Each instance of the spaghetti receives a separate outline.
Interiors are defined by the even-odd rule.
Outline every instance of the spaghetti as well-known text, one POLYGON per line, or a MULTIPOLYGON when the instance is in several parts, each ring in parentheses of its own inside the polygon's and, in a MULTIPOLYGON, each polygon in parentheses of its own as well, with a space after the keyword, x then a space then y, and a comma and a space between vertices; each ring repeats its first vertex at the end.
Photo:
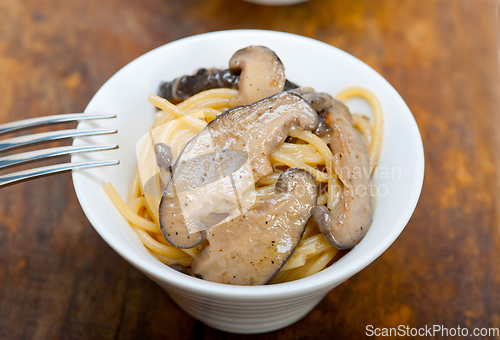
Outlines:
MULTIPOLYGON (((158 108, 152 130, 140 145, 138 164, 133 176, 128 194, 127 204, 120 198, 110 183, 104 185, 104 190, 117 209, 129 223, 147 249, 160 261, 170 266, 175 265, 190 267, 194 257, 201 252, 207 241, 192 249, 178 249, 167 242, 160 231, 158 209, 164 185, 168 180, 169 172, 159 168, 155 160, 154 145, 151 141, 164 143, 171 147, 173 163, 188 142, 210 122, 223 112, 228 109, 230 100, 238 94, 238 90, 228 89, 212 89, 197 94, 176 105, 155 95, 150 96, 149 101, 158 108)), ((271 155, 271 161, 275 170, 272 174, 265 176, 255 183, 256 199, 266 197, 273 193, 275 184, 281 172, 288 167, 295 167, 303 169, 311 173, 322 187, 317 204, 327 205, 330 210, 337 203, 339 188, 338 178, 333 166, 334 156, 329 146, 329 135, 320 137, 311 132, 296 127, 289 130, 289 135, 296 142, 286 142, 271 155)), ((322 270, 332 261, 339 250, 330 245, 320 232, 313 219, 309 220, 300 242, 291 256, 270 283, 279 283, 295 280, 309 276, 322 270)), ((356 96, 366 99, 372 107, 374 115, 373 125, 363 115, 353 115, 355 127, 363 134, 369 157, 371 174, 378 161, 382 140, 383 125, 381 105, 375 95, 367 89, 356 87, 350 87, 339 93, 336 97, 342 101, 356 96)))

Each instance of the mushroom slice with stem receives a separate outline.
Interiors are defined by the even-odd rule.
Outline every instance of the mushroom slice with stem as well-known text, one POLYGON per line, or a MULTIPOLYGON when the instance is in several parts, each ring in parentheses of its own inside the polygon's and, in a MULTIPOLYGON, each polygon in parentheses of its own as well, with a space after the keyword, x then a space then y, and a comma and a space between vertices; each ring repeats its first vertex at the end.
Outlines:
POLYGON ((311 215, 311 210, 315 204, 318 192, 316 182, 312 176, 304 170, 293 168, 283 172, 276 183, 274 193, 254 206, 248 211, 231 221, 220 224, 208 230, 206 238, 209 243, 203 251, 195 257, 192 267, 192 271, 195 276, 210 281, 228 284, 249 285, 260 285, 268 283, 285 263, 301 239, 305 226, 311 215))
POLYGON ((334 168, 340 184, 339 200, 331 211, 324 205, 318 205, 313 210, 313 216, 319 228, 329 243, 339 249, 346 249, 354 247, 366 234, 372 222, 371 207, 370 178, 370 168, 368 154, 360 132, 354 128, 352 118, 347 107, 341 102, 334 99, 331 107, 327 108, 323 117, 326 124, 331 130, 330 146, 334 154, 334 168))
POLYGON ((275 94, 282 91, 287 91, 300 87, 286 79, 282 62, 274 52, 268 48, 263 46, 250 46, 236 52, 230 60, 228 69, 206 68, 201 68, 192 75, 185 75, 168 82, 164 82, 160 86, 159 96, 175 103, 180 102, 200 92, 211 89, 222 88, 239 89, 240 93, 237 98, 231 102, 232 106, 241 105, 246 105, 275 94))
POLYGON ((248 207, 242 206, 242 202, 253 204, 252 200, 243 199, 243 195, 252 191, 255 181, 274 172, 269 157, 286 139, 289 129, 296 125, 307 130, 314 130, 319 124, 318 116, 310 104, 297 94, 282 92, 247 106, 242 106, 231 109, 219 116, 210 123, 194 138, 186 146, 172 167, 171 177, 164 190, 159 209, 160 227, 167 241, 179 248, 191 248, 197 246, 205 237, 205 231, 214 220, 218 220, 226 214, 229 221, 248 207))
POLYGON ((238 87, 239 93, 237 97, 233 98, 230 102, 231 106, 240 105, 247 105, 280 92, 283 91, 285 83, 285 76, 284 67, 281 61, 275 52, 264 46, 249 46, 236 52, 229 61, 229 69, 232 71, 241 71, 238 87))
MULTIPOLYGON (((235 70, 211 68, 201 68, 192 75, 185 75, 168 82, 164 82, 160 85, 159 96, 168 100, 173 103, 178 103, 206 90, 221 88, 238 89, 238 84, 240 76, 241 70, 235 70)), ((286 91, 292 90, 300 87, 286 78, 283 90, 286 91)))

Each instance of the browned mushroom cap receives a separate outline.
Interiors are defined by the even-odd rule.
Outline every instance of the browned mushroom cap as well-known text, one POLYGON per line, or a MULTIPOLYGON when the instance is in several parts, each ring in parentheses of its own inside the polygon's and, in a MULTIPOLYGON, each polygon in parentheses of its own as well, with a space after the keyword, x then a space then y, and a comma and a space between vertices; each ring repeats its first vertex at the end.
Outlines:
POLYGON ((371 224, 370 170, 368 154, 360 133, 354 129, 352 118, 346 106, 339 101, 334 100, 333 106, 327 109, 325 117, 326 124, 332 129, 330 146, 334 154, 334 168, 339 177, 340 185, 340 199, 331 212, 326 206, 318 205, 313 210, 313 215, 319 228, 330 244, 340 249, 347 249, 353 247, 360 242, 367 232, 371 224))
POLYGON ((329 94, 320 92, 316 92, 312 87, 299 87, 290 91, 300 95, 312 105, 314 109, 318 112, 322 111, 332 106, 334 99, 329 94))
POLYGON ((275 193, 267 199, 261 201, 243 215, 232 221, 222 223, 208 230, 206 237, 210 244, 193 260, 192 271, 195 276, 210 281, 228 284, 247 285, 259 285, 268 283, 285 263, 301 239, 305 226, 311 215, 311 210, 317 199, 318 190, 315 179, 306 171, 295 168, 283 171, 275 185, 275 193))
POLYGON ((311 104, 318 114, 320 122, 318 128, 313 132, 317 135, 322 136, 332 129, 326 124, 326 117, 328 113, 328 109, 333 107, 334 110, 338 110, 343 111, 348 109, 343 103, 337 100, 333 99, 333 97, 327 93, 317 92, 311 87, 302 87, 291 90, 291 91, 300 95, 311 104))
POLYGON ((274 52, 263 46, 251 46, 236 52, 231 59, 229 69, 205 68, 200 68, 192 75, 185 75, 168 82, 164 82, 160 85, 159 96, 175 103, 182 101, 202 91, 217 88, 223 88, 240 89, 241 96, 232 101, 233 106, 249 104, 284 90, 286 91, 298 88, 299 86, 288 80, 284 79, 284 85, 280 84, 284 76, 284 69, 282 63, 274 52), (255 91, 255 96, 244 101, 238 101, 253 91, 255 91), (243 85, 239 87, 240 76, 247 80, 243 80, 243 85), (256 90, 256 85, 261 86, 261 89, 256 90), (269 85, 269 81, 274 84, 269 85))
POLYGON ((203 184, 217 182, 223 173, 227 175, 239 168, 249 159, 251 182, 271 173, 273 169, 270 162, 270 154, 283 143, 291 126, 295 124, 307 130, 314 130, 318 124, 318 116, 308 102, 298 95, 287 92, 280 93, 247 106, 237 107, 227 111, 208 124, 206 128, 187 144, 173 167, 171 179, 165 188, 159 209, 160 227, 168 242, 179 248, 189 248, 197 246, 204 238, 203 232, 189 233, 189 225, 198 226, 199 230, 203 229, 204 219, 215 214, 229 213, 228 193, 223 190, 206 190, 203 184), (231 156, 233 163, 225 161, 224 154, 227 150, 240 151, 236 157, 231 156), (194 212, 187 220, 182 209, 194 212), (194 189, 188 195, 179 196, 179 193, 194 189))
POLYGON ((285 83, 285 76, 284 67, 281 61, 275 52, 264 46, 250 46, 236 52, 229 61, 229 68, 232 72, 241 70, 238 87, 239 91, 239 95, 230 102, 231 106, 240 105, 247 105, 280 92, 283 91, 285 83))
MULTIPOLYGON (((174 103, 180 102, 200 92, 211 89, 222 88, 238 89, 238 84, 241 70, 236 70, 232 71, 228 69, 223 70, 214 68, 201 68, 192 75, 185 75, 168 82, 164 82, 160 85, 159 96, 168 100, 174 103)), ((285 80, 283 91, 288 91, 298 88, 299 86, 289 80, 285 80)))
POLYGON ((202 91, 217 88, 227 88, 238 89, 239 74, 232 72, 228 69, 223 70, 215 68, 201 68, 192 75, 185 75, 168 82, 164 82, 160 86, 159 96, 175 103, 182 101, 202 91))

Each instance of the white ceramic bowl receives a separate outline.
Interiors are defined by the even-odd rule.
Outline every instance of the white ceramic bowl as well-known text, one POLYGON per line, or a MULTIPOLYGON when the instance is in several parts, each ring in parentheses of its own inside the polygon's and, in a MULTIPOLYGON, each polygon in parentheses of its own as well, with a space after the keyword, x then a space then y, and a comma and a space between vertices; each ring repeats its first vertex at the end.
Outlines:
MULTIPOLYGON (((334 47, 308 38, 284 33, 254 30, 236 30, 204 34, 183 39, 158 48, 138 58, 123 68, 105 83, 90 102, 85 112, 117 113, 118 119, 79 124, 79 128, 93 126, 118 128, 118 135, 93 138, 93 142, 118 142, 121 149, 111 152, 72 157, 74 161, 117 157, 122 163, 118 166, 73 173, 75 190, 84 212, 95 229, 108 244, 126 260, 164 288, 178 305, 190 315, 208 325, 221 330, 238 333, 260 333, 282 328, 302 318, 332 289, 360 271, 382 254, 395 240, 402 231, 410 218, 418 201, 423 181, 424 167, 423 147, 417 125, 408 107, 393 87, 373 69, 354 57, 334 47), (235 51, 247 45, 266 45, 277 53, 285 65, 287 78, 299 84, 313 86, 317 90, 335 94, 349 86, 362 86, 374 92, 382 103, 385 120, 383 145, 378 168, 396 169, 393 176, 377 176, 374 183, 383 190, 378 200, 371 228, 362 242, 344 257, 322 272, 294 282, 263 286, 233 286, 205 281, 182 274, 161 263, 151 255, 108 199, 101 186, 110 181, 124 199, 136 164, 135 143, 151 126, 155 109, 147 101, 149 94, 157 92, 160 82, 191 73, 201 67, 225 67, 235 51)), ((348 105, 362 111, 368 107, 351 101, 348 105)))

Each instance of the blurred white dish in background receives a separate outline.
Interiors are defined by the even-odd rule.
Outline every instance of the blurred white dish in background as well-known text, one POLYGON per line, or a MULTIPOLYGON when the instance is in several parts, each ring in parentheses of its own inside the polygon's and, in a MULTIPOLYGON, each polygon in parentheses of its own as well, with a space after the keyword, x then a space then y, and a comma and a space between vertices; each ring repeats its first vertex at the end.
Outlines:
MULTIPOLYGON (((424 169, 423 146, 416 122, 406 104, 394 88, 380 75, 358 59, 334 47, 305 37, 279 32, 252 30, 236 30, 209 33, 182 39, 158 48, 138 58, 123 68, 107 81, 91 100, 85 112, 117 113, 117 120, 79 124, 79 129, 91 126, 117 128, 119 134, 92 139, 96 142, 118 143, 121 149, 109 152, 109 156, 120 160, 120 166, 78 172, 73 174, 75 190, 84 212, 95 229, 108 244, 125 259, 165 289, 176 303, 189 314, 208 325, 221 330, 238 333, 261 333, 282 328, 302 318, 332 289, 360 271, 382 254, 396 239, 405 227, 415 208, 422 188, 424 169), (145 247, 105 194, 102 185, 110 181, 124 200, 136 165, 135 146, 140 137, 149 131, 153 122, 155 109, 148 101, 148 95, 158 92, 160 82, 191 73, 201 67, 224 67, 235 51, 250 45, 264 45, 275 51, 285 66, 287 79, 302 86, 312 86, 318 91, 336 94, 347 87, 360 86, 371 90, 380 99, 384 114, 384 135, 378 169, 373 180, 377 188, 383 189, 379 193, 371 227, 363 241, 342 258, 320 273, 293 282, 261 286, 235 286, 210 282, 183 274, 161 263, 145 247)), ((348 100, 347 105, 356 112, 367 113, 365 104, 348 100)), ((73 161, 99 158, 95 153, 82 156, 73 156, 73 161)), ((74 144, 85 143, 77 140, 74 144)))
POLYGON ((242 0, 244 1, 258 4, 262 5, 277 6, 281 6, 297 4, 305 2, 310 0, 242 0))

